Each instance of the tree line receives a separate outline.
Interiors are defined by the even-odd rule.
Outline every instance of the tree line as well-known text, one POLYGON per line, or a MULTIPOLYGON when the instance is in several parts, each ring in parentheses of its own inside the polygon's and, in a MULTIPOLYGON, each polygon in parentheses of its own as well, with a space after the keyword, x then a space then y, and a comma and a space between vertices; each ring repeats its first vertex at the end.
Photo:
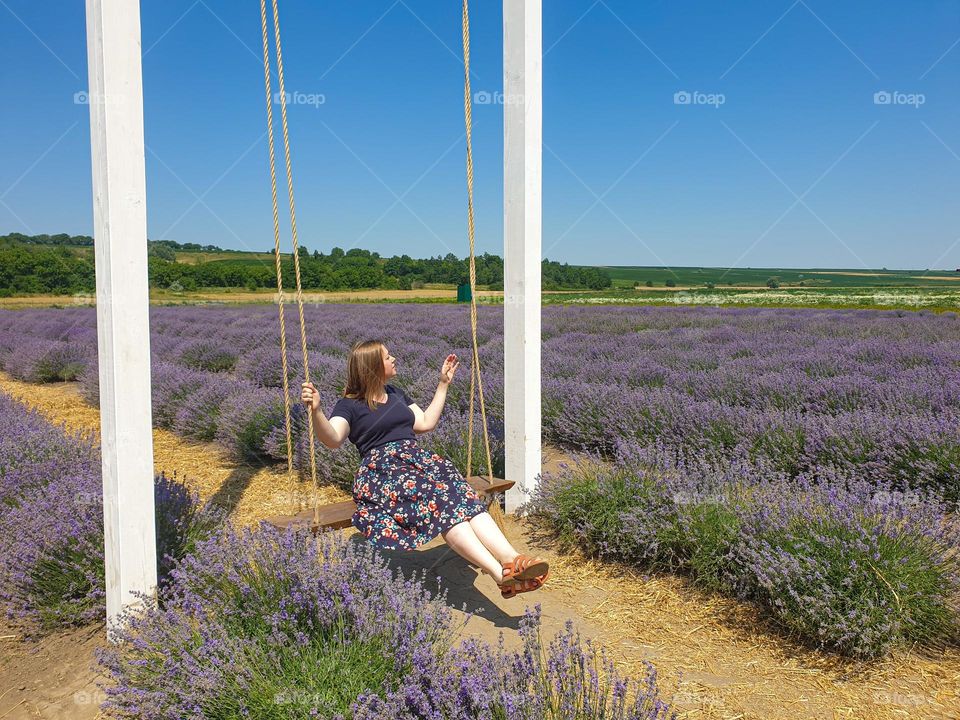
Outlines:
MULTIPOLYGON (((300 246, 298 258, 303 289, 333 291, 371 289, 416 289, 427 283, 457 284, 469 282, 469 258, 456 258, 453 253, 418 260, 406 254, 384 258, 376 252, 358 248, 332 248, 329 255, 300 246)), ((65 294, 94 291, 95 286, 94 259, 91 251, 92 239, 85 236, 54 235, 30 236, 13 234, 0 237, 0 294, 44 293, 65 294)), ((204 288, 227 287, 253 290, 277 287, 275 260, 259 258, 237 251, 238 257, 217 259, 191 264, 176 261, 176 251, 224 252, 215 246, 148 240, 148 266, 150 286, 154 288, 181 288, 188 291, 204 288)), ((609 274, 597 268, 572 266, 554 261, 542 260, 543 289, 602 289, 612 286, 609 274)), ((485 252, 475 258, 477 285, 495 289, 503 289, 503 259, 485 252)), ((295 287, 293 256, 281 254, 281 272, 284 288, 295 287)))

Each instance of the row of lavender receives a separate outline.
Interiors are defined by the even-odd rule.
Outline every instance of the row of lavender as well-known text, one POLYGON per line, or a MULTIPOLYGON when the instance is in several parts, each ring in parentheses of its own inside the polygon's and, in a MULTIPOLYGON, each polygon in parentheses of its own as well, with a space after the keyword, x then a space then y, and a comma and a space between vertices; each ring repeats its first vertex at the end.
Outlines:
MULTIPOLYGON (((21 625, 29 633, 92 622, 102 617, 105 609, 103 502, 100 453, 89 436, 67 433, 63 428, 49 424, 39 413, 0 393, 0 605, 8 621, 21 625)), ((222 513, 200 505, 183 483, 162 474, 155 479, 156 527, 159 578, 165 582, 175 561, 186 554, 196 542, 222 522, 222 513)))
MULTIPOLYGON (((152 413, 154 426, 171 430, 193 441, 216 441, 243 460, 286 461, 287 453, 284 413, 282 366, 275 310, 261 307, 194 310, 171 308, 153 309, 151 316, 152 413)), ((15 377, 32 382, 79 379, 82 393, 93 405, 99 402, 95 317, 93 309, 75 309, 0 314, 0 367, 15 377)), ((394 330, 387 340, 400 359, 401 377, 397 380, 426 408, 436 388, 443 359, 449 349, 464 358, 470 358, 469 332, 455 325, 440 331, 430 347, 410 324, 407 310, 397 309, 378 318, 394 330)), ((344 306, 333 323, 332 306, 309 310, 308 337, 311 381, 318 385, 325 407, 333 407, 342 390, 346 350, 354 340, 367 337, 362 328, 369 325, 369 311, 361 306, 344 306)), ((444 422, 424 443, 465 469, 469 382, 460 377, 448 396, 444 422)), ((288 359, 295 467, 309 468, 306 417, 299 402, 299 385, 304 375, 299 333, 294 316, 288 319, 288 359)), ((503 473, 502 391, 497 359, 503 347, 487 342, 481 359, 495 369, 484 374, 494 474, 503 473)), ((319 481, 350 488, 359 457, 351 445, 334 452, 317 443, 319 481)), ((486 471, 479 424, 475 428, 473 468, 486 471)))
MULTIPOLYGON (((571 449, 597 451, 611 458, 618 443, 630 442, 726 463, 765 462, 790 475, 840 472, 874 481, 933 488, 956 504, 960 471, 960 322, 955 315, 923 312, 682 308, 575 308, 554 306, 543 309, 543 418, 545 439, 571 449)), ((285 459, 281 385, 282 377, 275 307, 252 308, 159 308, 151 311, 155 424, 199 440, 217 439, 241 455, 285 459)), ((383 338, 399 361, 398 380, 423 407, 431 400, 442 358, 451 350, 464 358, 461 376, 451 389, 441 435, 423 438, 463 466, 470 352, 467 308, 454 306, 325 305, 306 308, 311 372, 329 409, 343 386, 345 353, 351 342, 371 336, 383 338)), ((93 309, 0 313, 0 367, 25 380, 80 378, 89 399, 97 400, 96 337, 93 309)), ((496 308, 480 308, 481 361, 498 465, 502 464, 502 316, 496 308)), ((298 330, 293 316, 287 325, 293 405, 303 374, 298 330)), ((347 483, 355 458, 342 451, 321 458, 329 482, 347 483)), ((306 467, 304 418, 295 407, 298 467, 306 467)))
MULTIPOLYGON (((568 629, 545 648, 539 634, 539 611, 528 612, 521 625, 522 651, 511 653, 471 640, 452 646, 457 629, 443 597, 431 597, 418 578, 403 581, 370 546, 360 546, 335 533, 315 539, 307 531, 280 533, 268 526, 236 532, 215 509, 201 507, 183 484, 160 475, 156 480, 159 598, 142 613, 131 614, 114 639, 127 641, 97 652, 108 679, 104 709, 111 717, 166 718, 281 718, 322 717, 361 720, 388 717, 410 720, 515 717, 612 718, 616 720, 666 720, 673 715, 658 693, 653 667, 640 683, 623 680, 606 658, 568 629)), ((0 604, 9 620, 29 634, 100 621, 104 613, 103 511, 99 454, 90 436, 71 435, 9 397, 0 394, 0 604)))
POLYGON ((613 456, 617 445, 626 442, 694 458, 707 458, 724 464, 764 462, 792 476, 842 473, 871 482, 930 487, 956 505, 960 491, 960 321, 956 316, 888 311, 651 309, 645 311, 597 314, 589 319, 589 327, 567 313, 545 323, 544 362, 544 421, 547 434, 558 443, 613 456))
POLYGON ((553 476, 545 476, 526 509, 567 547, 655 571, 683 572, 705 587, 759 603, 777 623, 806 643, 863 659, 882 656, 895 647, 960 642, 960 516, 931 491, 898 489, 895 485, 859 480, 837 473, 793 477, 761 463, 716 463, 706 459, 691 459, 627 442, 618 445, 613 464, 591 456, 553 476))

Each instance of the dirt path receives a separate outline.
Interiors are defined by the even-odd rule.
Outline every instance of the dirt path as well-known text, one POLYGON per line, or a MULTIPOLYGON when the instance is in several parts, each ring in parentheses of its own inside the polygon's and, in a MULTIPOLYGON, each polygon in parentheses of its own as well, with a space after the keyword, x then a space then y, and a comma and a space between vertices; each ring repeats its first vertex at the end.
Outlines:
MULTIPOLYGON (((804 648, 780 634, 753 606, 699 591, 683 579, 671 576, 649 578, 633 569, 556 554, 550 542, 521 520, 506 518, 508 537, 522 551, 531 550, 551 560, 551 578, 544 590, 503 601, 492 582, 453 553, 438 538, 414 553, 388 553, 388 560, 406 574, 423 570, 446 590, 451 607, 474 613, 464 631, 495 642, 500 631, 516 628, 527 604, 541 603, 546 638, 571 618, 583 637, 601 642, 620 669, 639 676, 644 661, 652 661, 660 672, 662 689, 685 720, 747 720, 960 718, 960 652, 953 648, 940 653, 899 653, 880 663, 858 664, 804 648)), ((31 647, 11 637, 0 641, 0 718, 97 718, 92 650, 100 641, 102 627, 55 636, 31 647)), ((155 468, 183 476, 202 496, 228 508, 235 523, 248 524, 290 508, 286 472, 273 468, 256 468, 231 460, 216 445, 189 443, 168 432, 155 429, 155 468)), ((74 384, 29 385, 0 374, 0 391, 25 401, 68 429, 98 431, 100 414, 81 399, 74 384)), ((544 472, 556 471, 559 462, 571 460, 560 451, 544 447, 544 472)), ((320 502, 347 498, 341 490, 325 488, 320 502)), ((301 481, 294 492, 309 499, 311 490, 301 481)))

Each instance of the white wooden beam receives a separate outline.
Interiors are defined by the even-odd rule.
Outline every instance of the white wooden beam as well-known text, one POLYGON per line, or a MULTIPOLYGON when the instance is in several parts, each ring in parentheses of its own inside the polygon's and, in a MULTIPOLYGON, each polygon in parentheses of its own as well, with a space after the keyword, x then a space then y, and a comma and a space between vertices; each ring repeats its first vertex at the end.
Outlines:
POLYGON ((504 350, 506 477, 519 483, 506 494, 506 511, 511 514, 529 495, 541 470, 541 197, 542 175, 542 63, 541 0, 503 0, 504 232, 504 350))
POLYGON ((133 591, 155 594, 157 584, 151 408, 145 173, 139 0, 86 0, 86 11, 95 247, 106 576, 106 606, 108 631, 116 626, 121 609, 137 604, 133 591))

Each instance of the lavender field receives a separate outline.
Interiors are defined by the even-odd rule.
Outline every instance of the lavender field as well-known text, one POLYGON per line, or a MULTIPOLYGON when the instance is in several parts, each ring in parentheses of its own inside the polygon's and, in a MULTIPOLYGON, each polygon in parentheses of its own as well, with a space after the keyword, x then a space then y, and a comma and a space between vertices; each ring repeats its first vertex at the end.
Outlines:
MULTIPOLYGON (((903 643, 956 640, 958 496, 960 492, 960 321, 955 314, 901 311, 667 307, 607 308, 552 306, 543 309, 543 440, 592 457, 592 463, 542 483, 531 505, 532 514, 574 548, 639 565, 687 573, 702 585, 757 601, 801 640, 855 656, 878 656, 903 643)), ((153 421, 190 439, 217 441, 239 456, 270 462, 286 460, 276 308, 152 308, 153 421)), ((464 359, 439 428, 421 441, 464 468, 469 378, 468 307, 350 305, 318 305, 307 309, 311 374, 330 409, 342 386, 346 351, 357 338, 380 337, 399 360, 397 383, 424 407, 433 394, 442 357, 454 351, 464 359)), ((89 400, 97 398, 95 310, 76 308, 0 313, 0 367, 19 378, 35 382, 77 378, 89 400)), ((480 308, 481 358, 494 439, 495 472, 502 471, 502 314, 498 308, 480 308)), ((348 488, 357 460, 351 447, 334 452, 318 446, 320 479, 348 488)), ((297 467, 306 468, 305 419, 294 401, 297 467)), ((292 398, 300 383, 299 339, 290 322, 292 398)), ((482 467, 480 442, 472 466, 482 467)))
MULTIPOLYGON (((543 312, 543 439, 568 449, 594 451, 613 458, 622 443, 639 445, 664 457, 769 465, 789 475, 850 475, 861 479, 933 488, 955 504, 960 470, 960 321, 955 315, 889 311, 675 308, 547 308, 543 312)), ((153 423, 197 440, 218 440, 242 456, 284 459, 280 353, 275 308, 158 308, 152 309, 153 423)), ((465 431, 470 356, 467 308, 446 306, 327 305, 307 308, 311 376, 331 408, 343 383, 346 350, 355 339, 381 336, 399 361, 398 383, 424 406, 433 395, 440 363, 448 351, 464 359, 460 375, 451 387, 443 424, 429 441, 452 451, 465 431)), ((78 378, 89 401, 97 402, 96 334, 93 308, 0 313, 0 367, 19 379, 35 382, 78 378)), ((502 317, 499 309, 480 308, 481 357, 488 409, 496 438, 502 438, 502 317)), ((297 330, 288 326, 292 396, 297 397, 302 373, 297 330)), ((300 439, 304 441, 303 416, 295 410, 300 439)))
MULTIPOLYGON (((433 596, 424 589, 422 577, 406 580, 372 549, 331 532, 317 539, 304 529, 282 533, 267 525, 237 532, 218 509, 202 505, 184 484, 160 474, 155 480, 158 598, 142 612, 131 612, 113 637, 126 642, 97 650, 96 657, 106 677, 104 711, 108 717, 167 718, 271 718, 323 717, 344 720, 504 717, 535 719, 557 715, 564 708, 578 708, 584 717, 608 717, 614 720, 669 720, 675 716, 659 693, 653 666, 638 680, 624 678, 608 659, 573 632, 571 622, 547 644, 541 636, 539 606, 528 610, 518 627, 523 649, 511 652, 474 639, 458 641, 454 614, 443 596, 433 596)), ((103 504, 99 452, 91 438, 51 425, 37 412, 0 393, 0 607, 7 625, 34 639, 53 631, 102 622, 105 612, 103 504)))

